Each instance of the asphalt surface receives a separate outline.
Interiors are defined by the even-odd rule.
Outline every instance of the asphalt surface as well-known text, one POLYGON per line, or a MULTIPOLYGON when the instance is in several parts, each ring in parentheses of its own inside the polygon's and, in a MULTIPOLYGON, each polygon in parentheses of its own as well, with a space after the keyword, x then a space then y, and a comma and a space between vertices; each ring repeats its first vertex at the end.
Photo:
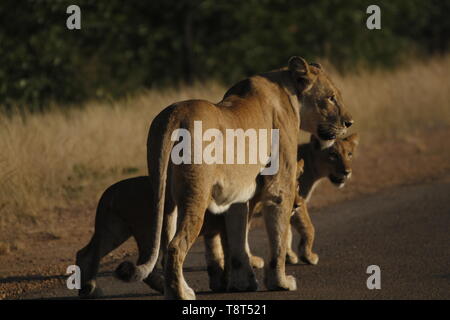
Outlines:
MULTIPOLYGON (((198 241, 191 250, 185 264, 185 277, 188 283, 195 291, 199 300, 210 299, 244 300, 251 299, 450 299, 450 180, 446 180, 429 184, 401 187, 347 201, 315 211, 311 211, 311 216, 316 229, 315 251, 320 257, 319 264, 315 266, 300 264, 287 267, 287 274, 296 276, 298 289, 290 292, 280 292, 268 291, 264 288, 261 269, 256 271, 259 282, 258 292, 236 293, 212 293, 208 287, 208 279, 205 267, 202 241, 198 241), (368 290, 366 283, 369 274, 365 272, 369 265, 378 265, 381 271, 381 289, 368 290)), ((115 266, 110 266, 108 271, 100 274, 98 283, 105 293, 105 298, 114 299, 162 299, 161 295, 150 289, 143 283, 121 283, 110 275, 115 266)), ((76 295, 76 291, 60 286, 42 291, 31 292, 21 297, 27 299, 73 299, 76 295)), ((254 253, 265 257, 268 245, 264 226, 253 229, 250 235, 251 246, 254 253)))

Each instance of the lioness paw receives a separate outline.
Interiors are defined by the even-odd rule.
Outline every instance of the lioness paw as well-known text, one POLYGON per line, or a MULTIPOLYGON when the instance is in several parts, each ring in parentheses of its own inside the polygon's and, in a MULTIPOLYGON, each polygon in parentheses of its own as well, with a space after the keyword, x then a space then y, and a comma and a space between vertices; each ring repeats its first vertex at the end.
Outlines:
POLYGON ((268 290, 273 291, 293 291, 297 290, 297 286, 295 277, 291 276, 285 276, 283 280, 276 280, 276 278, 266 277, 265 283, 268 290))

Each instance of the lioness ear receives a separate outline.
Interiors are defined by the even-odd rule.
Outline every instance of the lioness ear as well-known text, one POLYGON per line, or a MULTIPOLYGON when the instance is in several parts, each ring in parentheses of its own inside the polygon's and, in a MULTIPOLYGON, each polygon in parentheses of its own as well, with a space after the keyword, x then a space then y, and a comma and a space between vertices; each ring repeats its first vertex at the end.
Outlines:
POLYGON ((354 148, 358 146, 359 142, 359 135, 356 133, 354 133, 350 135, 343 139, 346 141, 350 142, 353 146, 354 148))
POLYGON ((288 67, 290 72, 293 77, 295 82, 300 85, 300 92, 304 92, 310 89, 312 85, 315 76, 310 70, 308 63, 302 58, 297 56, 294 56, 289 59, 288 63, 288 67))

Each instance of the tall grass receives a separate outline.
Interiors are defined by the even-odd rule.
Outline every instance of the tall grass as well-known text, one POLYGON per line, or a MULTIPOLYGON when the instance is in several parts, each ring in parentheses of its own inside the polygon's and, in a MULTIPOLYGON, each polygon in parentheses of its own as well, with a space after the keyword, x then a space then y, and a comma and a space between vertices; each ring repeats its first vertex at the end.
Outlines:
MULTIPOLYGON (((173 102, 193 98, 201 98, 218 102, 227 88, 214 83, 200 84, 189 87, 156 91, 150 90, 130 98, 108 104, 88 103, 80 108, 64 112, 57 108, 43 114, 15 114, 11 116, 0 115, 0 237, 11 226, 21 226, 36 222, 49 221, 55 209, 95 201, 105 187, 121 177, 146 173, 146 138, 149 125, 153 117, 164 107, 173 102)), ((433 59, 427 62, 413 61, 406 67, 392 71, 362 72, 352 75, 342 76, 332 71, 334 81, 342 91, 344 98, 356 121, 355 129, 363 135, 365 143, 393 135, 402 135, 418 130, 450 125, 450 56, 433 59)))
POLYGON ((363 71, 353 75, 346 76, 334 75, 335 82, 342 92, 347 105, 350 109, 355 120, 355 129, 362 133, 367 142, 394 136, 398 137, 403 135, 438 127, 450 125, 450 75, 448 71, 450 67, 450 56, 437 57, 426 62, 412 60, 404 67, 393 71, 385 70, 368 73, 363 71))

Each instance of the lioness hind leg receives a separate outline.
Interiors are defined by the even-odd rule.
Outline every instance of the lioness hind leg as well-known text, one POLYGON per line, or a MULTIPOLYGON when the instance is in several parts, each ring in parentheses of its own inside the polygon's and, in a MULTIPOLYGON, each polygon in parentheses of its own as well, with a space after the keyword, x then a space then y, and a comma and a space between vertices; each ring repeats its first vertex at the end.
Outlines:
POLYGON ((192 194, 190 199, 182 199, 178 203, 178 217, 181 221, 174 237, 169 245, 166 253, 164 271, 165 284, 164 289, 164 294, 166 299, 172 299, 195 300, 195 293, 187 284, 184 278, 182 267, 188 251, 200 233, 207 205, 207 194, 201 194, 196 197, 192 194), (196 201, 191 200, 196 199, 196 201))
POLYGON ((96 230, 88 245, 77 252, 76 259, 76 265, 79 266, 81 273, 81 288, 78 293, 80 298, 96 298, 101 296, 102 292, 100 288, 96 286, 96 276, 98 272, 100 260, 109 253, 115 249, 128 239, 132 235, 125 226, 114 224, 109 218, 106 223, 106 224, 96 230))
POLYGON ((292 217, 291 222, 296 229, 299 233, 301 237, 299 248, 300 259, 304 262, 313 265, 317 265, 319 260, 319 256, 315 253, 312 250, 315 234, 315 230, 308 213, 306 204, 304 201, 300 206, 296 208, 293 216, 292 217))
POLYGON ((248 203, 234 203, 225 214, 226 228, 228 243, 228 248, 229 252, 226 263, 227 265, 227 291, 256 291, 258 287, 257 281, 246 249, 247 241, 247 237, 248 207, 248 203))

